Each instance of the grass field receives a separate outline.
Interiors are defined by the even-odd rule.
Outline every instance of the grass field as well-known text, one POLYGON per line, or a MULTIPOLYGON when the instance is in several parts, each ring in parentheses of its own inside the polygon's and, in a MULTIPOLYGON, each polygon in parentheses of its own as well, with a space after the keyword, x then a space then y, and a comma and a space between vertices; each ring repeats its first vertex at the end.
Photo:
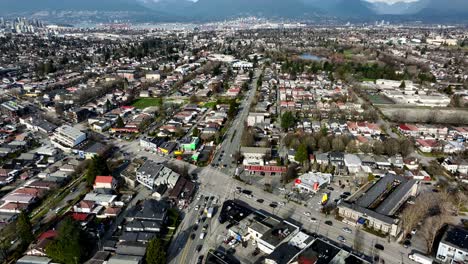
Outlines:
POLYGON ((353 52, 350 50, 344 50, 343 55, 344 53, 345 58, 349 59, 350 58, 353 56, 353 52))
POLYGON ((205 103, 204 104, 203 106, 207 108, 211 108, 210 109, 217 105, 218 104, 214 101, 205 103))
POLYGON ((143 108, 158 106, 162 106, 162 99, 158 98, 142 98, 135 100, 131 105, 139 109, 145 109, 143 108))
POLYGON ((382 95, 372 94, 374 95, 368 95, 369 100, 374 104, 381 104, 379 105, 386 104, 395 104, 390 99, 382 95))

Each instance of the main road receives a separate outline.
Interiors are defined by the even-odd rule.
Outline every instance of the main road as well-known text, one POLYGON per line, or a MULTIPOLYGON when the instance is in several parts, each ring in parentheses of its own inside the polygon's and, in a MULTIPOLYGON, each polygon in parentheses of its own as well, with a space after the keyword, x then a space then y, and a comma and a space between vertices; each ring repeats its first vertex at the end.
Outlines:
POLYGON ((238 151, 240 151, 241 141, 242 135, 246 126, 245 125, 248 116, 250 111, 250 106, 251 106, 257 92, 256 84, 261 72, 258 68, 254 73, 254 77, 252 81, 249 86, 250 88, 246 93, 246 95, 242 101, 240 106, 240 110, 231 124, 230 127, 226 133, 223 141, 219 146, 213 158, 212 163, 213 165, 216 164, 221 168, 227 168, 226 172, 233 172, 229 169, 233 163, 233 155, 238 151))

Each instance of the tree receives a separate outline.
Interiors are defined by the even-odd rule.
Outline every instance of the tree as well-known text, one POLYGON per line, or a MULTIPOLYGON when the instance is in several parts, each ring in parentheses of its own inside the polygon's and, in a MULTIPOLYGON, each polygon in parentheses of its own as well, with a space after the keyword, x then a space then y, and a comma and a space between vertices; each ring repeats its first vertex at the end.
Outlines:
POLYGON ((192 136, 195 137, 199 137, 200 134, 200 130, 199 129, 195 127, 192 131, 192 136))
POLYGON ((294 127, 295 123, 295 118, 292 112, 288 111, 286 111, 281 117, 281 129, 282 127, 284 131, 286 131, 293 127, 294 127))
POLYGON ((119 115, 117 119, 116 124, 117 128, 122 128, 126 125, 125 124, 121 116, 119 115))
POLYGON ((345 145, 343 141, 340 137, 337 137, 332 140, 332 147, 333 151, 336 151, 341 152, 345 150, 345 145))
POLYGON ((404 139, 400 141, 400 152, 403 157, 407 157, 408 156, 414 151, 414 147, 413 143, 409 140, 408 139, 404 139))
POLYGON ((165 264, 166 262, 166 252, 163 245, 162 240, 159 238, 155 238, 149 241, 146 253, 146 263, 149 264, 165 264))
POLYGON ((375 175, 371 173, 370 172, 368 176, 367 174, 367 181, 370 182, 374 181, 375 179, 375 175))
POLYGON ((382 155, 385 151, 384 145, 379 141, 375 141, 373 144, 373 153, 378 155, 382 155))
POLYGON ((237 113, 237 108, 238 106, 235 100, 231 100, 230 104, 229 105, 228 113, 227 113, 229 118, 234 118, 237 113))
POLYGON ((384 146, 386 154, 390 156, 394 156, 396 154, 400 153, 400 145, 397 139, 391 138, 384 142, 384 146))
POLYGON ((424 224, 421 230, 421 235, 424 240, 426 243, 426 253, 429 254, 432 252, 434 241, 440 230, 446 223, 447 217, 443 214, 439 214, 441 215, 436 215, 425 219, 424 224))
POLYGON ((326 152, 330 151, 330 145, 329 141, 327 137, 321 137, 319 140, 318 145, 320 149, 322 152, 326 152))
POLYGON ((109 175, 110 173, 107 163, 106 159, 105 159, 101 156, 96 156, 91 159, 91 160, 86 172, 86 176, 85 174, 87 185, 91 187, 94 183, 96 176, 101 175, 109 175))
POLYGON ((369 143, 365 143, 361 145, 360 144, 359 150, 360 148, 360 151, 367 154, 371 152, 372 152, 372 147, 369 143))
POLYGON ((400 84, 399 88, 406 88, 405 80, 402 80, 401 84, 400 84))
POLYGON ((81 230, 77 223, 70 218, 65 218, 60 224, 58 230, 58 235, 50 244, 45 247, 46 254, 56 262, 67 264, 71 264, 82 263, 82 259, 85 253, 83 245, 89 242, 83 241, 83 235, 81 230))
POLYGON ((241 145, 245 147, 253 147, 255 144, 255 139, 254 130, 253 132, 252 128, 249 128, 245 130, 244 129, 241 139, 241 145))
POLYGON ((362 247, 364 243, 364 238, 362 233, 361 232, 360 228, 356 228, 355 233, 354 231, 353 249, 356 251, 362 251, 362 247))
POLYGON ((26 213, 23 210, 19 215, 16 224, 16 233, 23 243, 28 244, 34 241, 34 236, 32 232, 32 226, 29 218, 26 213))
POLYGON ((357 144, 355 140, 351 140, 346 147, 346 151, 350 153, 356 153, 358 152, 358 148, 357 144))
POLYGON ((297 173, 297 165, 293 163, 288 166, 287 171, 283 176, 283 184, 285 184, 294 179, 297 178, 298 174, 297 173))
POLYGON ((308 150, 306 145, 305 144, 301 144, 297 150, 296 149, 295 160, 296 161, 302 164, 308 160, 308 150))

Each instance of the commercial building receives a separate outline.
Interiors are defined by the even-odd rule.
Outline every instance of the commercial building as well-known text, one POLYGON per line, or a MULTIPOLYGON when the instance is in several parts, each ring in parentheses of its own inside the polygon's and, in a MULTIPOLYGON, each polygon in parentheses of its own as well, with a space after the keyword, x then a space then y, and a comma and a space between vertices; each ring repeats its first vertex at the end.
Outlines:
POLYGON ((255 147, 242 147, 241 150, 241 154, 244 156, 243 165, 257 165, 264 166, 265 164, 264 159, 265 155, 267 155, 271 154, 271 149, 269 148, 255 147))
POLYGON ((338 207, 340 216, 344 218, 343 222, 353 225, 362 225, 380 232, 394 236, 399 235, 400 228, 398 219, 394 217, 402 205, 412 196, 416 196, 418 191, 418 181, 414 180, 410 180, 404 177, 392 174, 387 174, 375 183, 370 183, 366 185, 346 201, 342 202, 338 207))
POLYGON ((305 174, 304 174, 297 178, 294 183, 294 188, 298 189, 301 192, 317 193, 321 188, 331 183, 332 178, 331 174, 322 173, 318 172, 310 172, 305 174))
POLYGON ((280 220, 275 225, 270 228, 257 239, 257 245, 260 250, 267 254, 270 254, 281 244, 288 241, 299 232, 300 228, 296 225, 292 224, 292 223, 285 220, 280 220))
POLYGON ((77 129, 67 125, 63 125, 56 130, 51 138, 51 141, 54 146, 61 149, 68 151, 72 148, 86 140, 87 136, 86 133, 82 132, 81 131, 77 129))
POLYGON ((0 105, 0 111, 1 113, 11 117, 19 117, 27 113, 27 108, 24 106, 20 104, 15 101, 9 101, 5 102, 0 105))
POLYGON ((186 151, 192 151, 196 150, 200 141, 198 137, 188 137, 190 138, 185 138, 180 141, 181 148, 186 151))
POLYGON ((148 188, 152 190, 161 185, 165 185, 169 188, 173 188, 176 184, 179 178, 179 174, 175 173, 170 169, 164 166, 164 164, 157 163, 153 161, 148 160, 137 170, 136 175, 136 180, 148 188))
POLYGON ((468 230, 450 225, 445 232, 439 244, 436 256, 437 260, 443 263, 468 263, 468 230))

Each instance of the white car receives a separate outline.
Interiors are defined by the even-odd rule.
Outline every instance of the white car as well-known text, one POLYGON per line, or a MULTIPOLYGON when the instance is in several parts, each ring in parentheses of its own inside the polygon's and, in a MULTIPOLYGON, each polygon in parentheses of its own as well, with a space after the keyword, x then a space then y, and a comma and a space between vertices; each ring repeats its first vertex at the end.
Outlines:
POLYGON ((278 188, 280 191, 285 191, 286 189, 282 187, 278 188))
POLYGON ((195 208, 196 211, 198 211, 200 207, 198 204, 195 208))
POLYGON ((317 222, 317 219, 316 218, 312 218, 311 217, 310 222, 315 223, 317 222))
POLYGON ((414 235, 417 233, 417 229, 412 229, 411 234, 414 235))
POLYGON ((201 195, 198 195, 197 198, 197 200, 200 200, 201 199, 201 195))
POLYGON ((235 247, 234 246, 237 242, 237 240, 236 239, 232 239, 229 243, 228 245, 231 247, 235 247))
POLYGON ((304 215, 309 216, 311 216, 311 213, 309 212, 304 212, 304 215))
POLYGON ((285 203, 283 202, 279 202, 280 207, 281 206, 285 206, 285 203))
POLYGON ((342 230, 347 233, 352 233, 352 230, 350 228, 346 227, 345 226, 342 230))
POLYGON ((339 240, 341 243, 345 243, 346 241, 346 239, 342 236, 338 236, 337 240, 338 238, 338 242, 339 240))

